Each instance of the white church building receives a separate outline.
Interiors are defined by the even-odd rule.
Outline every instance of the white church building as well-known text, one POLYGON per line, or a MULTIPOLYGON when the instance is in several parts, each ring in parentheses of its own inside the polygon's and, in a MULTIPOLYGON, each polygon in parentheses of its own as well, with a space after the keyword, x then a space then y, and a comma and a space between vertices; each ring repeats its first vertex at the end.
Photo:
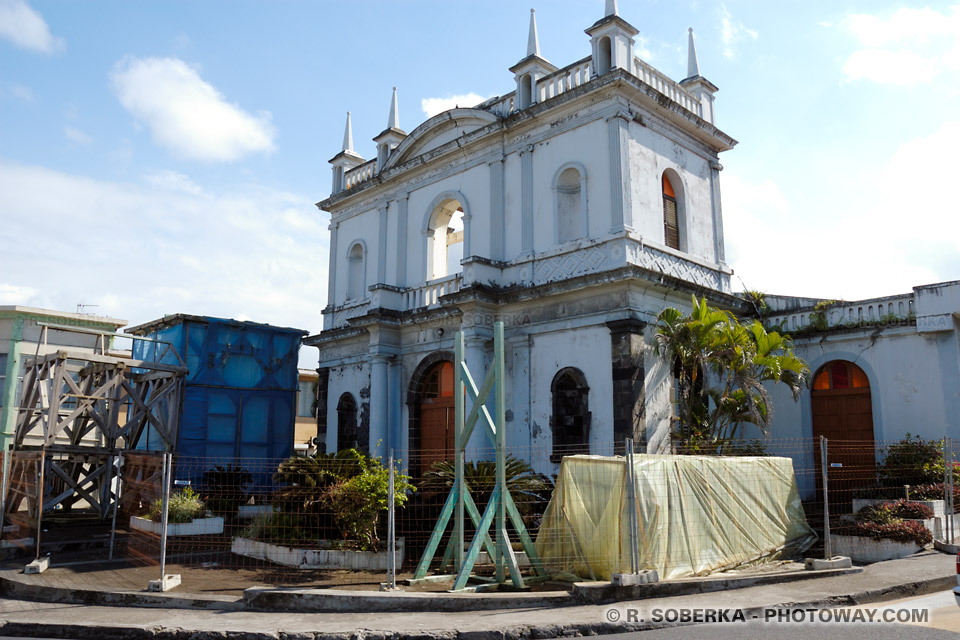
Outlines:
POLYGON ((714 85, 700 75, 691 31, 687 79, 675 82, 634 55, 635 28, 618 15, 615 1, 606 2, 606 15, 587 29, 590 55, 559 68, 542 57, 532 11, 527 54, 511 68, 516 89, 471 108, 456 108, 434 116, 407 133, 400 128, 395 94, 386 129, 376 137, 377 157, 367 161, 354 152, 349 114, 342 151, 333 158, 332 195, 318 205, 331 214, 328 300, 321 333, 305 341, 320 348, 321 429, 328 452, 349 446, 393 448, 432 460, 453 449, 452 345, 455 331, 464 330, 468 367, 483 372, 492 360, 492 322, 502 319, 506 327, 508 445, 516 451, 547 452, 534 462, 545 472, 563 452, 613 452, 613 445, 633 436, 641 449, 659 450, 669 444, 672 376, 650 348, 656 315, 666 306, 689 306, 690 294, 705 295, 715 304, 739 310, 744 302, 730 292, 731 269, 724 262, 718 155, 737 143, 714 122, 714 85))
MULTIPOLYGON (((395 91, 385 130, 376 137, 377 157, 366 161, 355 152, 349 113, 342 151, 332 158, 332 194, 317 206, 331 214, 328 297, 322 332, 304 341, 320 350, 319 440, 328 452, 356 445, 383 455, 389 447, 407 455, 412 473, 453 453, 452 349, 455 331, 464 331, 467 363, 473 372, 485 371, 492 361, 492 324, 501 319, 506 327, 508 449, 531 460, 539 471, 552 473, 561 454, 573 452, 610 453, 629 436, 641 451, 669 451, 674 375, 653 350, 656 316, 665 307, 689 308, 691 293, 742 315, 754 311, 742 297, 731 294, 731 270, 725 262, 719 155, 737 145, 717 124, 714 108, 717 87, 701 75, 690 30, 687 78, 675 82, 634 54, 636 29, 619 15, 615 0, 607 0, 605 15, 586 30, 590 55, 560 67, 541 57, 535 15, 531 12, 527 54, 511 68, 514 90, 472 107, 461 106, 430 118, 407 133, 400 128, 395 91)), ((835 360, 854 361, 875 330, 865 325, 828 339, 812 333, 800 350, 815 370, 835 360)), ((811 391, 797 403, 779 396, 777 425, 788 437, 815 436, 811 391)), ((794 331, 805 326, 817 300, 770 297, 774 322, 794 331)), ((957 305, 946 311, 949 326, 935 338, 955 347, 925 350, 958 380, 957 305)), ((940 415, 958 410, 957 386, 938 391, 940 415)), ((885 420, 886 407, 871 404, 873 423, 908 428, 901 417, 885 420)), ((877 398, 885 382, 879 364, 863 367, 877 398)), ((915 319, 924 303, 918 299, 900 316, 915 319)), ((876 313, 885 317, 903 301, 898 298, 876 313)))

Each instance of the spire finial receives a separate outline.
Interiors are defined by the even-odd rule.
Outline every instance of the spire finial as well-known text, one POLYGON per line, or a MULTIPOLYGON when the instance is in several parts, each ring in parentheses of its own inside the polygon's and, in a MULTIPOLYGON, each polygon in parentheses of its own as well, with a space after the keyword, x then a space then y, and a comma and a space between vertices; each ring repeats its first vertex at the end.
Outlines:
POLYGON ((393 87, 392 99, 389 113, 387 129, 392 128, 399 129, 398 107, 397 88, 393 87))
POLYGON ((347 116, 343 141, 343 152, 354 152, 353 145, 353 139, 351 117, 351 112, 347 111, 347 116))
POLYGON ((687 77, 695 77, 700 75, 698 60, 695 46, 693 29, 692 27, 688 29, 688 66, 687 77))
POLYGON ((531 8, 530 11, 530 19, 527 50, 527 56, 531 56, 533 55, 540 56, 540 49, 535 14, 535 9, 531 8))
POLYGON ((617 0, 606 0, 605 5, 605 13, 604 17, 613 15, 614 16, 619 15, 618 12, 617 0))

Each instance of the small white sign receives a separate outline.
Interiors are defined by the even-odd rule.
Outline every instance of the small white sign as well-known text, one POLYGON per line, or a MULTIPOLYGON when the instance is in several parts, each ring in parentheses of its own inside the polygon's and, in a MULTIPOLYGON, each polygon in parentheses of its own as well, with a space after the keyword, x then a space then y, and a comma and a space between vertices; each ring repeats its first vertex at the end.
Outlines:
POLYGON ((843 464, 842 463, 834 462, 835 463, 830 463, 830 467, 833 468, 842 468, 843 464))
POLYGON ((189 479, 187 480, 174 480, 174 485, 179 486, 187 486, 191 485, 191 481, 189 479))

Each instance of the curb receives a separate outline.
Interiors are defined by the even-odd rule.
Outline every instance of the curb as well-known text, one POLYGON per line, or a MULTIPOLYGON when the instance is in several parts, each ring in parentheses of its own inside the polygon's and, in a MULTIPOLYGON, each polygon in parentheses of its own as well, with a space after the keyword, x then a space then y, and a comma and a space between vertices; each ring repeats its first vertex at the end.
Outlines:
MULTIPOLYGON (((15 637, 67 637, 79 640, 101 640, 107 631, 114 640, 197 640, 201 638, 217 638, 221 640, 545 640, 555 638, 625 633, 677 626, 694 626, 695 623, 627 623, 593 622, 538 626, 516 625, 494 630, 460 631, 456 630, 426 630, 389 632, 361 629, 351 632, 330 633, 318 632, 298 632, 202 631, 174 628, 72 624, 57 624, 14 622, 3 622, 0 626, 0 634, 15 637)), ((883 589, 869 590, 847 595, 828 596, 804 602, 787 602, 744 609, 745 615, 762 614, 765 609, 784 609, 821 608, 829 606, 853 606, 924 594, 943 589, 956 583, 953 575, 908 583, 883 589)))
POLYGON ((568 593, 499 593, 477 594, 350 591, 346 590, 252 587, 244 590, 242 598, 203 596, 191 594, 133 591, 110 591, 31 584, 21 579, 17 569, 0 570, 0 595, 37 601, 73 604, 234 611, 288 611, 304 613, 363 612, 379 613, 400 612, 453 612, 505 610, 525 608, 565 607, 705 593, 859 573, 863 571, 861 567, 812 571, 805 570, 788 573, 753 576, 695 579, 620 586, 604 583, 576 583, 568 593))

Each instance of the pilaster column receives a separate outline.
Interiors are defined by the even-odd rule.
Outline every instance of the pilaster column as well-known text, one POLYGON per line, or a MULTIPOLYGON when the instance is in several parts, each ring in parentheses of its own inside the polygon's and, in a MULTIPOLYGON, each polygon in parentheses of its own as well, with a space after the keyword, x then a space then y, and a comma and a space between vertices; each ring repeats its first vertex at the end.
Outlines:
MULTIPOLYGON (((535 445, 530 425, 531 402, 530 385, 531 340, 528 335, 518 335, 506 341, 510 352, 506 355, 512 367, 511 384, 511 402, 508 408, 508 419, 509 429, 507 433, 507 445, 511 448, 531 448, 535 445)), ((529 459, 534 460, 538 459, 537 454, 531 454, 529 459)))
POLYGON ((504 160, 502 158, 489 163, 490 175, 490 205, 491 209, 490 226, 490 236, 491 240, 490 251, 490 259, 500 261, 504 260, 505 221, 504 180, 504 160))
POLYGON ((713 215, 715 255, 715 261, 721 265, 725 265, 725 241, 723 227, 719 173, 723 168, 719 162, 713 161, 710 164, 710 169, 711 203, 713 215))
POLYGON ((636 450, 644 452, 646 444, 645 413, 645 381, 644 358, 645 345, 643 331, 646 324, 634 318, 607 322, 611 335, 611 355, 613 386, 613 429, 614 451, 622 451, 624 439, 629 437, 634 439, 636 450))
POLYGON ((369 433, 369 452, 382 456, 386 453, 388 433, 388 412, 389 406, 388 365, 389 355, 375 353, 370 356, 371 365, 369 406, 370 410, 369 433))
POLYGON ((336 259, 337 249, 338 224, 332 221, 329 227, 330 233, 329 252, 328 275, 328 305, 332 307, 336 305, 336 269, 337 263, 336 259))
POLYGON ((533 159, 534 145, 528 145, 520 154, 521 168, 521 253, 532 253, 534 249, 533 191, 533 159))
POLYGON ((379 221, 378 247, 377 266, 377 284, 386 284, 387 262, 388 219, 388 204, 384 203, 378 207, 379 221))
POLYGON ((327 447, 328 413, 328 405, 329 367, 323 367, 316 370, 319 376, 317 387, 317 413, 316 417, 317 421, 317 450, 321 452, 329 452, 327 447))
MULTIPOLYGON (((465 361, 478 389, 482 386, 488 367, 486 352, 488 340, 484 337, 475 333, 465 335, 465 361)), ((467 460, 492 460, 494 456, 494 447, 490 440, 480 432, 486 429, 479 422, 465 450, 467 460)), ((493 416, 494 400, 492 392, 486 405, 493 416)), ((465 415, 469 415, 473 404, 468 398, 465 404, 465 415)))
POLYGON ((405 287, 407 283, 407 255, 408 233, 408 207, 409 193, 401 193, 397 201, 397 207, 398 213, 396 231, 397 248, 396 257, 396 285, 400 287, 405 287))
POLYGON ((628 126, 633 117, 623 109, 606 119, 608 127, 609 170, 611 194, 611 231, 615 233, 628 229, 633 229, 633 221, 630 166, 626 157, 628 146, 628 126))

